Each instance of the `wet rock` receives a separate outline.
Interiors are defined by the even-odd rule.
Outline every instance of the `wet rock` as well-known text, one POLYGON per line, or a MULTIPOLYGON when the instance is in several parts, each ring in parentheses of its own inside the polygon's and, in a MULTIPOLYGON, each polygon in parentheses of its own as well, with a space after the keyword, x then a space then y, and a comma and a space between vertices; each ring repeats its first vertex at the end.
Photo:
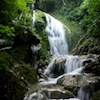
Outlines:
POLYGON ((80 75, 63 75, 63 78, 62 76, 59 80, 58 78, 57 84, 63 85, 65 89, 70 91, 74 93, 77 91, 78 91, 79 86, 78 81, 81 77, 80 75))
POLYGON ((49 89, 41 91, 49 98, 52 99, 63 99, 74 98, 76 96, 74 94, 67 90, 55 89, 49 89))
POLYGON ((57 77, 63 74, 64 74, 64 70, 66 59, 67 58, 61 57, 62 58, 58 57, 54 57, 53 59, 46 70, 45 70, 44 74, 50 77, 57 77))
POLYGON ((40 90, 29 95, 27 94, 24 98, 24 100, 47 100, 51 99, 49 100, 54 99, 64 99, 75 98, 75 95, 72 95, 74 94, 67 90, 66 91, 58 89, 43 89, 41 90, 40 90))
POLYGON ((92 76, 90 75, 86 76, 80 75, 63 75, 62 77, 58 79, 57 84, 62 85, 66 88, 64 89, 66 89, 72 92, 76 95, 76 94, 79 89, 80 88, 85 86, 88 85, 91 87, 92 85, 92 90, 96 90, 96 85, 100 84, 99 83, 100 77, 96 76, 92 76))
MULTIPOLYGON (((55 78, 59 76, 64 74, 65 73, 69 73, 77 69, 82 67, 82 63, 81 59, 77 56, 71 56, 73 55, 70 56, 67 55, 63 56, 54 56, 50 63, 46 69, 44 73, 46 74, 44 75, 48 75, 47 76, 55 78)), ((80 72, 79 69, 78 71, 80 72)))
POLYGON ((97 75, 100 75, 100 55, 90 54, 89 55, 82 57, 84 66, 85 66, 84 71, 87 73, 93 73, 97 75))
POLYGON ((36 46, 32 44, 31 47, 32 52, 34 53, 40 50, 41 48, 41 44, 40 43, 36 45, 36 46))
POLYGON ((27 94, 25 95, 24 100, 47 100, 47 97, 40 92, 42 91, 37 91, 39 92, 35 92, 29 95, 27 94))

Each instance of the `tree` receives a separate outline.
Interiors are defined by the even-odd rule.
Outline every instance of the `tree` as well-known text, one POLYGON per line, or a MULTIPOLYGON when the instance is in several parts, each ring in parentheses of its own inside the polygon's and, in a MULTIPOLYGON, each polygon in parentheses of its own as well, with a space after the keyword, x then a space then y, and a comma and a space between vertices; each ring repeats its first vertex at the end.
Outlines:
POLYGON ((6 23, 6 25, 10 23, 8 22, 11 22, 12 19, 17 18, 15 17, 19 15, 19 14, 28 10, 26 7, 27 2, 25 1, 27 0, 0 0, 0 16, 1 20, 0 18, 0 23, 5 25, 6 23))
POLYGON ((84 1, 81 6, 81 9, 84 9, 82 10, 87 9, 88 14, 84 16, 83 20, 81 20, 85 27, 86 25, 87 29, 87 32, 90 33, 91 36, 99 37, 100 35, 100 0, 84 0, 84 1))

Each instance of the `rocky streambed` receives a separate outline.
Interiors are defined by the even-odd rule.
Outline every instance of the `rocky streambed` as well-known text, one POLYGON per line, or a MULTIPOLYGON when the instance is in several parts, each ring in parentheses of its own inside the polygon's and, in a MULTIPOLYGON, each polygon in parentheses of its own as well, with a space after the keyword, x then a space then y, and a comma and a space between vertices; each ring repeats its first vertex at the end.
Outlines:
MULTIPOLYGON (((30 87, 29 91, 26 94, 24 100, 91 100, 99 100, 97 95, 100 93, 100 77, 98 73, 96 73, 95 69, 99 69, 100 64, 100 55, 96 55, 90 54, 89 55, 85 55, 78 57, 83 60, 83 65, 82 69, 77 71, 73 71, 70 73, 63 73, 63 74, 56 77, 57 78, 53 77, 52 78, 48 76, 48 79, 39 79, 39 83, 34 86, 30 87)), ((63 67, 66 62, 65 63, 65 59, 61 59, 60 60, 58 56, 56 59, 56 68, 63 67), (62 66, 58 63, 62 63, 63 62, 62 66), (61 61, 58 61, 59 60, 61 61)), ((55 61, 52 65, 53 69, 55 66, 55 61)), ((50 67, 50 63, 48 66, 50 67)), ((46 75, 45 72, 44 74, 46 75)), ((61 55, 60 57, 61 58, 61 55)), ((52 63, 52 60, 51 61, 52 63)))

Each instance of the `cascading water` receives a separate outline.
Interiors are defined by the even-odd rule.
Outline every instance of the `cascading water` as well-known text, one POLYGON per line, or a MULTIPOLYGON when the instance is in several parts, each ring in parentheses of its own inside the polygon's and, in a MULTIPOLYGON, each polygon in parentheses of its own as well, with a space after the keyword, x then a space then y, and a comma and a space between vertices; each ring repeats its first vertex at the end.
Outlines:
POLYGON ((68 48, 65 37, 65 31, 62 23, 53 17, 48 14, 44 14, 46 15, 46 23, 47 21, 46 31, 48 34, 48 38, 50 46, 50 51, 52 55, 61 55, 68 54, 68 48))
MULTIPOLYGON (((81 59, 78 56, 68 55, 68 47, 65 37, 65 31, 63 25, 63 24, 53 17, 48 14, 44 14, 46 15, 46 23, 47 21, 46 31, 48 34, 48 38, 50 46, 50 51, 53 56, 51 61, 50 64, 49 64, 44 72, 44 75, 48 76, 48 81, 44 81, 39 84, 45 85, 48 84, 56 84, 58 79, 61 77, 62 77, 63 74, 68 74, 72 75, 79 74, 82 70, 83 69, 82 64, 83 64, 81 59)), ((71 99, 73 100, 76 98, 71 99)))
POLYGON ((59 56, 57 56, 53 57, 50 63, 46 69, 44 73, 46 76, 52 77, 54 77, 52 78, 57 77, 61 75, 66 73, 69 74, 76 74, 80 72, 81 72, 81 71, 83 67, 82 68, 82 63, 81 59, 77 56, 67 55, 62 55, 64 56, 61 55, 59 56))
MULTIPOLYGON (((46 27, 46 31, 48 35, 48 39, 50 46, 50 51, 52 56, 53 54, 52 59, 50 63, 47 67, 44 72, 44 76, 45 74, 48 78, 48 80, 44 80, 43 78, 42 82, 38 83, 41 85, 43 85, 56 84, 58 79, 64 74, 68 74, 73 75, 81 73, 82 69, 83 69, 82 64, 83 64, 81 59, 79 58, 81 57, 76 56, 68 55, 68 47, 65 36, 65 31, 62 23, 60 22, 56 19, 50 15, 45 13, 47 26, 46 27)), ((78 100, 80 99, 81 100, 81 98, 85 98, 84 97, 80 95, 80 91, 83 93, 85 93, 81 90, 80 89, 78 95, 79 97, 79 99, 78 99, 72 98, 74 99, 68 98, 70 99, 63 99, 66 100, 78 100)), ((49 98, 44 100, 52 100, 50 96, 52 95, 49 95, 49 98)), ((32 95, 31 99, 23 99, 26 100, 33 100, 34 96, 33 97, 32 95)), ((37 93, 36 96, 38 96, 37 93)), ((31 96, 30 94, 29 98, 31 96)), ((35 19, 35 14, 34 17, 35 19)), ((50 94, 52 93, 47 93, 50 94)), ((34 95, 34 93, 32 94, 34 95)))
MULTIPOLYGON (((78 56, 68 55, 68 47, 65 37, 65 31, 63 25, 63 24, 53 17, 48 14, 44 14, 46 15, 46 23, 47 21, 46 31, 48 34, 48 38, 50 46, 50 51, 53 56, 53 57, 50 63, 44 72, 45 75, 49 77, 48 79, 50 80, 50 81, 46 83, 47 82, 41 83, 43 84, 47 84, 51 83, 54 84, 58 81, 57 80, 62 76, 60 75, 67 74, 73 75, 81 73, 82 69, 83 69, 82 65, 83 65, 82 61, 78 56)), ((83 92, 81 89, 81 93, 80 93, 80 89, 78 92, 78 94, 78 96, 80 100, 82 99, 83 100, 83 98, 85 98, 85 96, 89 94, 87 94, 85 95, 82 95, 86 92, 83 92), (79 94, 80 94, 81 94, 80 96, 79 94)), ((89 99, 86 99, 84 100, 87 100, 89 99)), ((88 98, 88 96, 86 97, 88 98)))

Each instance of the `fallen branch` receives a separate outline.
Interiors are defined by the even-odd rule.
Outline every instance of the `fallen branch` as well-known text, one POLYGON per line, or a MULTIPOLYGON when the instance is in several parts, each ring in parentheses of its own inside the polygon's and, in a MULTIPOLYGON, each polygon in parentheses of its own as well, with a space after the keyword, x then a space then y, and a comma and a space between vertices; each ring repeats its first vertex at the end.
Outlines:
POLYGON ((78 42, 76 46, 71 52, 71 54, 77 54, 79 50, 79 45, 87 38, 87 34, 85 34, 78 42))

